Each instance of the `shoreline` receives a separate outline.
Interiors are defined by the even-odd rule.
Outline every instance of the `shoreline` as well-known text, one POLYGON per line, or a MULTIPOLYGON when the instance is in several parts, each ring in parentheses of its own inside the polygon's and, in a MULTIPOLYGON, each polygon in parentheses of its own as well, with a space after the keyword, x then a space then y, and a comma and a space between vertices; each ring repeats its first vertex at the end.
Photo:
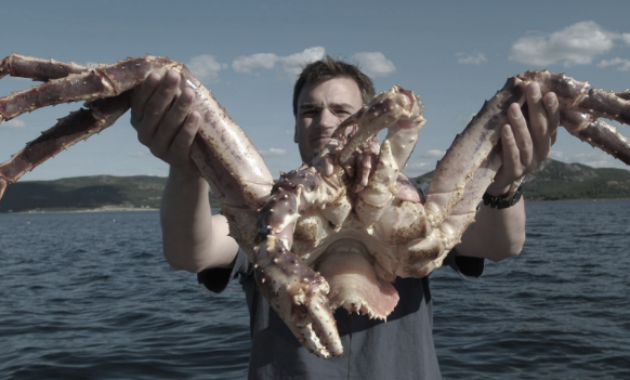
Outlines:
MULTIPOLYGON (((127 207, 107 206, 91 209, 59 210, 35 210, 19 211, 15 212, 11 211, 4 212, 0 212, 0 215, 5 214, 33 214, 56 213, 81 213, 98 212, 96 213, 105 212, 131 212, 154 211, 159 211, 159 208, 148 208, 150 207, 143 208, 127 207)), ((621 198, 601 199, 597 198, 573 199, 543 200, 529 199, 524 198, 527 203, 556 202, 570 202, 591 201, 595 202, 604 201, 611 201, 630 200, 630 198, 621 198)), ((213 215, 216 212, 220 212, 220 208, 212 208, 213 215)))
POLYGON ((144 208, 122 207, 111 207, 105 206, 105 207, 90 209, 61 210, 35 210, 19 211, 15 212, 11 211, 5 212, 0 213, 1 214, 32 214, 55 213, 77 213, 100 212, 130 212, 153 211, 159 211, 159 208, 144 208))

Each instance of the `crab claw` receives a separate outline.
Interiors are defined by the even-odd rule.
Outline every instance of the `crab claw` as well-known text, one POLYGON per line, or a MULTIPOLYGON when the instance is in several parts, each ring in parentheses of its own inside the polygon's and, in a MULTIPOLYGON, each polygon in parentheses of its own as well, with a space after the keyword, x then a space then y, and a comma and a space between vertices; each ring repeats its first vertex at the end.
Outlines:
POLYGON ((395 124, 401 124, 402 127, 410 128, 425 120, 421 116, 423 108, 418 98, 413 92, 402 89, 399 85, 395 85, 388 91, 383 92, 378 95, 355 114, 351 116, 338 126, 332 137, 337 138, 348 126, 358 124, 357 132, 344 148, 339 160, 343 163, 348 160, 349 156, 372 135, 395 124))
POLYGON ((303 346, 316 355, 323 358, 343 355, 343 350, 327 295, 329 291, 329 286, 325 279, 319 274, 300 261, 286 248, 281 240, 274 236, 268 236, 265 243, 260 244, 257 254, 258 261, 254 265, 254 273, 259 289, 268 301, 270 305, 287 325, 303 346))

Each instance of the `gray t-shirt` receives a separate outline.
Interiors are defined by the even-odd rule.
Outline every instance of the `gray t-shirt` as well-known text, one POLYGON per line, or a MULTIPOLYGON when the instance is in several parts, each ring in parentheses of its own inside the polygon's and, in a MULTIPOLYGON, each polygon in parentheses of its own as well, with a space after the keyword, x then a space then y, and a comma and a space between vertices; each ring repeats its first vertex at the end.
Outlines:
MULTIPOLYGON (((386 322, 371 320, 366 316, 354 315, 350 317, 344 309, 336 310, 335 317, 345 353, 342 358, 321 359, 307 351, 297 340, 285 324, 270 307, 265 298, 257 291, 252 269, 244 252, 239 251, 234 267, 231 271, 224 269, 213 269, 202 272, 198 275, 198 281, 207 290, 218 293, 226 287, 229 280, 238 276, 245 292, 250 313, 250 324, 252 343, 248 379, 347 379, 350 365, 350 378, 361 379, 441 379, 438 363, 432 338, 433 321, 431 296, 428 277, 420 279, 410 278, 398 278, 394 284, 400 296, 400 301, 386 322), (352 330, 352 338, 350 343, 350 330, 352 330)), ((477 278, 483 270, 483 259, 455 257, 452 253, 445 262, 467 278, 477 278)))

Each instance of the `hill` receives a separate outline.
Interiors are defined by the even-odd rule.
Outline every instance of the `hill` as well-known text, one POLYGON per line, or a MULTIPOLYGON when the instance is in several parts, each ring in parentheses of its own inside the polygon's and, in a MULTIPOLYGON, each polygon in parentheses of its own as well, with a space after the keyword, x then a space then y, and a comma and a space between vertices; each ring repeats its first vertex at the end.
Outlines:
MULTIPOLYGON (((577 163, 567 164, 551 159, 547 159, 540 164, 536 170, 528 175, 525 190, 525 196, 527 200, 566 200, 589 199, 619 199, 630 198, 630 171, 624 169, 606 168, 594 168, 577 163)), ((414 179, 419 182, 428 182, 434 173, 430 172, 414 179)))
MULTIPOLYGON (((159 209, 166 181, 164 177, 144 176, 120 177, 103 175, 97 176, 66 178, 52 181, 19 181, 8 187, 0 203, 0 212, 49 211, 70 211, 90 209, 114 209, 118 208, 145 209, 159 209)), ((211 197, 212 207, 218 207, 218 202, 211 197)))
MULTIPOLYGON (((150 176, 119 177, 113 176, 91 176, 68 178, 52 181, 23 181, 9 186, 0 203, 0 212, 51 211, 70 211, 92 209, 156 209, 160 207, 162 195, 166 182, 166 178, 150 176)), ((594 168, 579 164, 567 164, 547 158, 535 171, 528 176, 525 192, 526 199, 531 200, 617 199, 630 197, 630 171, 622 169, 604 168, 594 168)), ((419 182, 428 182, 434 173, 430 172, 414 179, 419 182)), ((219 207, 218 201, 210 195, 211 204, 214 209, 219 207)))

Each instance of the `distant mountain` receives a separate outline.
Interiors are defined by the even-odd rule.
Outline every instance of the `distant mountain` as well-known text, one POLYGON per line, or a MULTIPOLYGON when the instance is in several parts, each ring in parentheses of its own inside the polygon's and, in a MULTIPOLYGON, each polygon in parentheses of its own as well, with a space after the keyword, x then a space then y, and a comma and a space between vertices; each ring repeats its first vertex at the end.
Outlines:
MULTIPOLYGON (((0 212, 49 211, 67 211, 91 209, 105 209, 128 208, 136 209, 159 208, 166 181, 164 177, 144 176, 121 177, 111 176, 90 176, 61 179, 53 181, 19 181, 12 185, 8 186, 4 196, 0 201, 0 212)), ((218 202, 211 197, 212 207, 218 207, 218 202)))
MULTIPOLYGON (((0 212, 51 211, 67 211, 93 209, 114 209, 121 208, 136 209, 159 208, 167 178, 148 176, 118 177, 112 176, 90 176, 69 178, 52 181, 23 181, 9 186, 0 202, 0 212)), ((630 171, 622 169, 604 168, 594 168, 579 164, 567 164, 547 158, 535 171, 528 176, 525 192, 526 199, 531 200, 613 199, 630 198, 630 171)), ((419 182, 428 182, 434 173, 430 172, 414 179, 419 182)), ((219 202, 210 195, 212 208, 219 208, 219 202)))
MULTIPOLYGON (((524 195, 527 200, 565 200, 588 199, 615 199, 630 198, 630 171, 624 169, 604 168, 594 168, 577 163, 567 164, 551 159, 547 159, 540 164, 536 170, 528 175, 524 195)), ((430 172, 414 179, 419 182, 428 182, 434 173, 430 172)))

